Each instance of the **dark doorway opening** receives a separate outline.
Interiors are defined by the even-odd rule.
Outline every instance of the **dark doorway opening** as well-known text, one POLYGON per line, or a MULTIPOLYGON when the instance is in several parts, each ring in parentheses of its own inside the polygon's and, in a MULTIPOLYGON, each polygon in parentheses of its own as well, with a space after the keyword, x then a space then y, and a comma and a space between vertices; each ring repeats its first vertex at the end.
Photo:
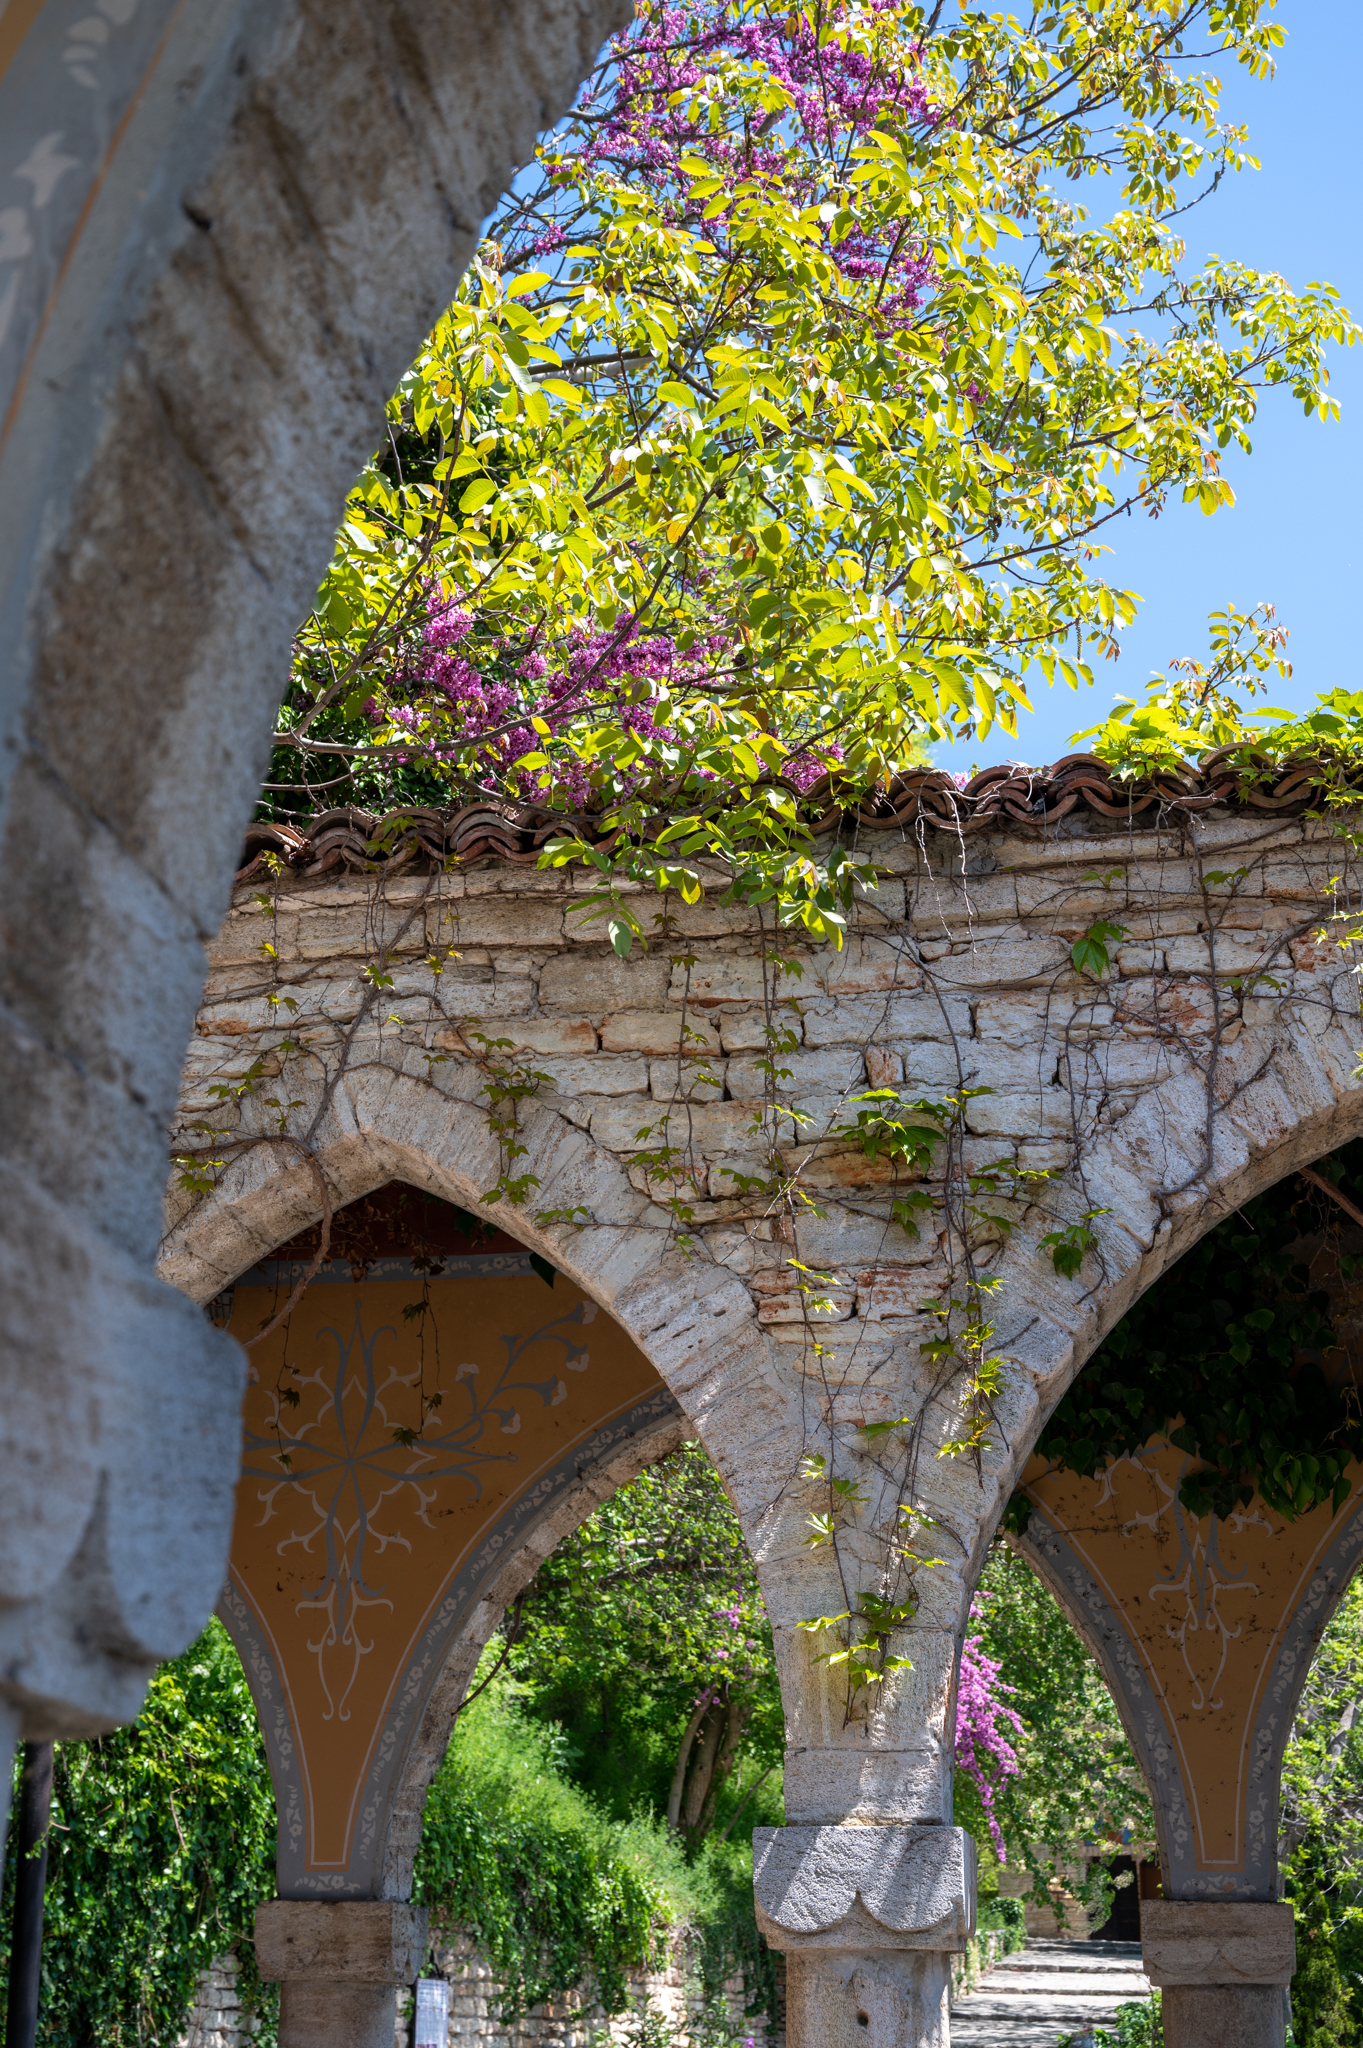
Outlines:
POLYGON ((1140 1891, 1137 1862, 1132 1857, 1123 1855, 1106 1862, 1105 1867, 1116 1885, 1111 1912, 1106 1922, 1092 1932, 1090 1939, 1104 1941, 1140 1942, 1140 1891))

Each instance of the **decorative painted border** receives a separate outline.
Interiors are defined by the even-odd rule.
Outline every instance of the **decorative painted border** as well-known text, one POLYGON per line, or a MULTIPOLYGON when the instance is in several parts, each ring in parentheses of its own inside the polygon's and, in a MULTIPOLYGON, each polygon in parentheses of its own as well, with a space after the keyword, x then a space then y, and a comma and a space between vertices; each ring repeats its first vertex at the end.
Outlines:
MULTIPOLYGON (((428 1268, 418 1268, 410 1258, 394 1257, 369 1260, 363 1280, 357 1283, 347 1260, 336 1259, 325 1262, 309 1283, 309 1287, 333 1284, 355 1285, 389 1280, 458 1279, 527 1276, 535 1274, 529 1252, 490 1252, 446 1256, 438 1273, 428 1268)), ((265 1260, 247 1270, 233 1284, 235 1288, 259 1287, 291 1289, 308 1272, 309 1260, 265 1260)))
POLYGON ((277 1887, 280 1898, 368 1898, 376 1895, 391 1810, 412 1741, 434 1687, 457 1636, 484 1594, 488 1582, 573 1485, 627 1442, 681 1416, 681 1409, 667 1388, 661 1388, 572 1449, 508 1509, 464 1567, 452 1577, 395 1694, 360 1801, 360 1816, 349 1866, 342 1872, 309 1872, 304 1866, 304 1800, 296 1748, 278 1670, 239 1585, 230 1575, 217 1610, 242 1659, 264 1733, 278 1809, 277 1887))

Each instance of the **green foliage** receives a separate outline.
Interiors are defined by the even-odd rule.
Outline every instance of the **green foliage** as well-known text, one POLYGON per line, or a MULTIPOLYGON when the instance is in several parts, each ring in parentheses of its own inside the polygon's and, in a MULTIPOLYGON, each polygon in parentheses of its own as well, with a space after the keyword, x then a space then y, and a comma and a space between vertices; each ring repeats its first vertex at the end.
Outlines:
MULTIPOLYGON (((256 1904, 274 1893, 275 1809, 257 1718, 236 1653, 220 1624, 214 1620, 188 1652, 156 1673, 144 1711, 133 1726, 88 1742, 57 1745, 38 2040, 46 2048, 119 2048, 173 2041, 183 2027, 200 1971, 227 1951, 239 1958, 243 2001, 257 2006, 265 2027, 257 2040, 273 2040, 274 1987, 261 1985, 254 1969, 253 1921, 256 1904)), ((16 1849, 11 1832, 4 1897, 12 1899, 16 1849)), ((0 1954, 8 1977, 9 1918, 0 1921, 0 1954)))
MULTIPOLYGON (((1363 1450, 1358 1404, 1328 1385, 1320 1363, 1333 1341, 1329 1294, 1313 1282, 1301 1242, 1336 1227, 1339 1211, 1311 1184, 1292 1176, 1242 1206, 1198 1242, 1126 1313, 1057 1407, 1037 1442, 1039 1455, 1087 1476, 1163 1434, 1197 1461, 1181 1485, 1180 1497, 1192 1515, 1227 1515, 1259 1493, 1274 1511, 1290 1517, 1348 1494, 1347 1464, 1363 1450)), ((1353 1141, 1320 1168, 1357 1201, 1363 1194, 1363 1141, 1353 1141)))
POLYGON ((1171 663, 1168 676, 1151 678, 1145 703, 1119 696, 1107 721, 1075 736, 1075 745, 1091 739, 1095 753, 1125 777, 1181 768, 1185 759, 1226 747, 1234 754, 1266 746, 1276 753, 1293 752, 1292 741, 1279 736, 1266 738, 1262 723, 1291 717, 1275 709, 1249 710, 1244 702, 1268 691, 1270 675, 1288 681, 1293 671, 1283 652, 1288 636, 1270 605, 1260 605, 1247 614, 1232 607, 1209 614, 1210 660, 1184 659, 1171 663))
POLYGON ((1355 2048, 1363 2039, 1363 1713, 1363 1579, 1352 1581, 1326 1632, 1299 1699, 1284 1764, 1279 1855, 1297 1919, 1298 1967, 1292 1986, 1294 2034, 1299 2048, 1355 2048))
POLYGON ((774 2010, 775 1986, 771 1961, 756 1930, 752 1907, 750 1846, 712 1837, 690 1852, 643 1799, 619 1816, 573 1781, 574 1747, 559 1725, 540 1712, 529 1688, 498 1677, 462 1712, 448 1754, 430 1789, 413 1894, 429 1907, 434 1922, 462 1926, 476 1939, 508 1990, 503 2009, 507 2017, 575 1985, 589 1985, 609 2012, 627 2010, 624 1970, 661 1961, 679 1931, 694 1938, 702 1986, 713 1997, 735 1967, 742 1968, 753 2001, 774 2010))
POLYGON ((565 1777, 563 1736, 523 1716, 505 1685, 494 1682, 460 1717, 454 1740, 429 1792, 412 1896, 429 1907, 434 1921, 460 1925, 475 1937, 506 1989, 505 2018, 587 1980, 610 2012, 626 2005, 624 1971, 662 1960, 668 1928, 689 1919, 695 1893, 681 1851, 649 1820, 612 1821, 565 1777))
POLYGON ((622 1821, 640 1806, 666 1816, 680 1760, 683 1800, 701 1760, 681 1756, 688 1728, 702 1700, 734 1718, 740 1741, 718 1783, 695 1788, 697 1825, 686 1831, 693 1846, 743 1813, 745 1827, 779 1815, 776 1785, 782 1753, 783 1721, 769 1628, 750 1554, 717 1474, 700 1446, 692 1443, 615 1494, 544 1563, 526 1598, 522 1631, 511 1653, 511 1666, 525 1691, 525 1713, 561 1729, 572 1778, 622 1821))
POLYGON ((1115 2028, 1098 2027, 1092 2031, 1095 2048, 1162 2048, 1163 2038, 1161 2015, 1162 1998, 1159 1989, 1153 1989, 1149 1998, 1120 2005, 1114 2014, 1115 2028))
POLYGON ((1076 970, 1100 980, 1107 974, 1110 966, 1109 947, 1126 936, 1126 928, 1111 922, 1100 919, 1091 924, 1081 938, 1071 945, 1071 960, 1076 970))
POLYGON ((1354 2048, 1360 2039, 1359 2002, 1346 1985, 1337 1952, 1334 1922, 1326 1900, 1318 1895, 1305 1902, 1296 1900, 1297 1967, 1292 1982, 1292 2039, 1296 2048, 1354 2048))
POLYGON ((533 793, 560 822, 544 859, 593 861, 618 948, 642 935, 618 880, 635 875, 693 901, 706 859, 723 862, 736 890, 822 938, 839 937, 864 863, 841 852, 818 860, 786 767, 804 760, 862 790, 919 757, 927 737, 1013 731, 1031 670, 1077 687, 1136 607, 1100 576, 1101 529, 1124 508, 1231 502, 1218 450, 1248 441, 1262 393, 1279 385, 1308 412, 1331 417, 1325 354, 1357 333, 1335 294, 1217 259, 1190 273, 1174 215, 1252 159, 1190 51, 1198 40, 1262 78, 1282 37, 1268 0, 1129 1, 1027 14, 811 2, 782 14, 744 4, 689 12, 682 37, 717 32, 671 94, 650 7, 606 54, 593 101, 544 145, 389 407, 389 438, 357 483, 314 611, 302 630, 267 803, 329 791, 390 802, 533 793), (463 608, 476 691, 422 687, 419 646, 433 603, 463 608), (662 168, 646 176, 599 140, 608 112, 624 139, 665 135, 662 168), (1095 177, 1117 183, 1112 217, 1094 225, 1075 190, 1095 177), (670 650, 661 667, 637 654, 644 638, 670 650))
MULTIPOLYGON (((1041 1581, 1008 1546, 996 1542, 981 1574, 971 1628, 988 1656, 1000 1662, 999 1692, 1023 1723, 1023 1732, 1010 1740, 1020 1766, 1016 1775, 1000 1777, 995 1790, 994 1816, 1002 1830, 1009 1861, 1031 1871, 1033 1904, 1050 1906, 1050 1882, 1057 1876, 1074 1890, 1076 1867, 1090 1873, 1077 1887, 1092 1913, 1102 1912, 1108 1883, 1097 1857, 1111 1854, 1124 1832, 1141 1841, 1154 1840, 1154 1819, 1149 1797, 1100 1669, 1041 1581)), ((977 1839, 985 1886, 993 1882, 994 1853, 978 1790, 965 1771, 955 1777, 956 1818, 977 1839)))
POLYGON ((984 1933, 998 1930, 1004 1932, 1005 1940, 1003 1950, 1005 1954, 1017 1952, 1026 1946, 1025 1907, 1022 1900, 991 1895, 981 1899, 977 1919, 979 1930, 984 1933))

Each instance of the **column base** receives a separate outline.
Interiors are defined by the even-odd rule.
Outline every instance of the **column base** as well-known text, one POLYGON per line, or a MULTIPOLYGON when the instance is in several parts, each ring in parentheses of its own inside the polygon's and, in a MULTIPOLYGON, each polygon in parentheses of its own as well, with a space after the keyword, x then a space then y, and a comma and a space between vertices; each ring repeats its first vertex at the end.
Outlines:
POLYGON ((880 1948, 871 1950, 797 1949, 787 1950, 787 2040, 804 2048, 903 2048, 948 2048, 949 1958, 945 1953, 880 1948))
POLYGON ((393 2048, 396 2022, 396 1988, 301 1980, 285 1981, 281 1986, 278 2036, 280 2048, 393 2048))
POLYGON ((1286 2025, 1286 2005, 1283 1988, 1275 1985, 1180 1985, 1163 1990, 1162 2015, 1164 2048, 1283 2048, 1286 2025))
POLYGON ((275 1900, 259 1905, 256 1915, 256 1958, 262 1979, 281 1983, 279 2048, 394 2048, 397 1986, 412 1984, 420 1974, 428 1933, 426 1911, 402 1902, 275 1900))

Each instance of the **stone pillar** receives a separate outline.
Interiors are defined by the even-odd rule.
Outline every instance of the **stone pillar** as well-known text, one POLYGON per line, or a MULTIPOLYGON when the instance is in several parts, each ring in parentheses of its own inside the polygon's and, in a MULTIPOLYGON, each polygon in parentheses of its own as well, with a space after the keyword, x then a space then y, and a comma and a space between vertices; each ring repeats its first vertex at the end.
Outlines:
POLYGON ((1286 2022, 1286 1992, 1296 1964, 1293 1910, 1289 1903, 1146 1900, 1140 1911, 1145 1974, 1163 1991, 1163 2028, 1165 2048, 1283 2048, 1286 2022))
POLYGON ((281 1983, 279 2048, 393 2048, 397 1987, 411 1985, 419 1976, 427 1942, 426 1911, 401 1902, 292 1900, 274 1899, 257 1907, 255 1926, 257 1963, 263 1980, 281 1983))
POLYGON ((771 1946, 787 1955, 787 2048, 947 2048, 950 1957, 963 1950, 975 1926, 976 1868, 974 1842, 963 1829, 921 1824, 761 1827, 754 1832, 754 1881, 758 1924, 771 1946))

